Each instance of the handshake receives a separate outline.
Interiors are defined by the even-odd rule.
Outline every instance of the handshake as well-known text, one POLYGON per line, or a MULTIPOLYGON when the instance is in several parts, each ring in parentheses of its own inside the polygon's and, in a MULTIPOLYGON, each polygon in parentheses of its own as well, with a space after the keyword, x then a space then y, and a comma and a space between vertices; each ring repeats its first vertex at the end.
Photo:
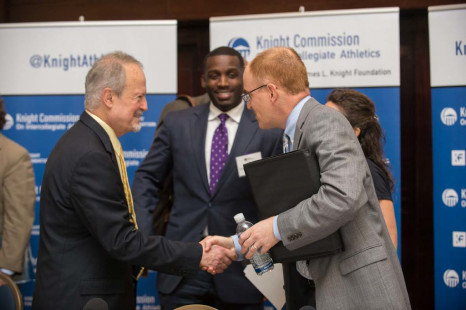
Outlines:
MULTIPOLYGON (((203 247, 203 253, 200 265, 200 268, 212 274, 222 273, 232 262, 237 260, 238 258, 236 254, 234 242, 232 237, 212 236, 208 236, 199 242, 203 247)), ((273 224, 274 218, 270 217, 257 223, 245 231, 240 234, 238 241, 245 259, 249 259, 260 249, 260 253, 265 253, 280 241, 275 236, 273 230, 273 224)))
POLYGON ((201 269, 208 272, 213 275, 223 272, 232 262, 237 260, 237 257, 234 244, 232 237, 212 236, 208 236, 199 242, 203 248, 203 252, 200 264, 201 269))

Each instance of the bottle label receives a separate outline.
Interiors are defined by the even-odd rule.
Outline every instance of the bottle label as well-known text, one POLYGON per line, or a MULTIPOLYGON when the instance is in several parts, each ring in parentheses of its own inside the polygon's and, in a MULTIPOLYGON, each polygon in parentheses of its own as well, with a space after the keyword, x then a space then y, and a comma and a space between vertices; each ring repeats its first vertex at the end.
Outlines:
POLYGON ((270 262, 263 266, 254 268, 256 273, 259 275, 260 275, 269 270, 269 269, 272 270, 273 268, 273 263, 271 260, 270 262))

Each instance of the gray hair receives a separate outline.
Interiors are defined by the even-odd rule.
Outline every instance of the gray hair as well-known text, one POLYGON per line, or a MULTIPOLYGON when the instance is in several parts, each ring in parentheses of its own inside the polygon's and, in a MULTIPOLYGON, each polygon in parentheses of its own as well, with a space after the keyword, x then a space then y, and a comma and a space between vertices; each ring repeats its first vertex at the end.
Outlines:
POLYGON ((101 101, 101 97, 103 89, 108 87, 114 91, 119 98, 124 89, 125 85, 126 77, 124 65, 129 64, 137 64, 142 69, 143 67, 141 63, 132 56, 120 51, 116 51, 102 56, 92 67, 86 76, 85 85, 85 108, 91 111, 98 107, 101 101))

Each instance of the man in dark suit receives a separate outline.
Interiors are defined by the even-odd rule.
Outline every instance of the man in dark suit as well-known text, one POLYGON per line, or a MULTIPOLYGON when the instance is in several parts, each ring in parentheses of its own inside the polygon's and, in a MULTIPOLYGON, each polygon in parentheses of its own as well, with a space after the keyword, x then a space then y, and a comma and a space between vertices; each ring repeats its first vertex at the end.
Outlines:
POLYGON ((247 107, 254 110, 261 128, 283 128, 290 139, 288 146, 290 150, 307 149, 316 156, 319 164, 321 186, 318 193, 276 216, 263 220, 241 234, 239 239, 243 252, 250 249, 245 258, 250 258, 256 250, 267 251, 281 240, 287 249, 293 250, 314 242, 340 230, 345 250, 335 254, 297 262, 297 270, 305 277, 315 280, 317 309, 410 309, 410 304, 400 264, 381 213, 371 176, 363 152, 351 126, 341 113, 320 104, 310 96, 306 67, 294 49, 281 47, 264 51, 250 62, 244 73, 244 88, 249 98, 247 107))
MULTIPOLYGON (((203 77, 211 103, 167 114, 147 156, 135 174, 133 185, 136 212, 138 216, 148 222, 143 228, 149 228, 152 220, 152 213, 158 201, 160 191, 169 171, 173 171, 174 189, 174 201, 167 227, 166 237, 171 240, 196 242, 208 235, 216 235, 229 236, 235 233, 236 226, 233 216, 241 211, 249 221, 257 222, 258 216, 247 181, 241 168, 245 162, 281 152, 281 130, 260 130, 253 113, 246 109, 241 97, 243 89, 242 77, 243 71, 243 59, 236 50, 226 47, 220 47, 210 52, 205 58, 203 77), (226 130, 227 140, 220 139, 223 144, 217 148, 219 132, 224 136, 226 130), (227 160, 222 165, 217 162, 216 155, 227 160)), ((223 274, 211 276, 202 272, 191 278, 160 273, 157 283, 162 309, 170 309, 190 303, 199 303, 208 304, 221 309, 263 309, 263 298, 259 291, 245 278, 243 271, 244 267, 235 261, 223 274)))
POLYGON ((111 309, 135 309, 135 281, 140 270, 132 266, 145 266, 172 274, 185 275, 209 267, 212 273, 221 272, 234 258, 226 248, 218 247, 214 253, 205 252, 199 242, 185 243, 170 241, 158 236, 145 236, 138 228, 121 147, 118 137, 128 132, 140 130, 140 117, 147 109, 145 77, 140 63, 131 56, 119 51, 104 56, 95 63, 86 78, 86 90, 85 109, 79 120, 58 142, 49 156, 42 183, 40 210, 40 239, 33 309, 71 309, 82 310, 88 302, 100 298, 111 309))

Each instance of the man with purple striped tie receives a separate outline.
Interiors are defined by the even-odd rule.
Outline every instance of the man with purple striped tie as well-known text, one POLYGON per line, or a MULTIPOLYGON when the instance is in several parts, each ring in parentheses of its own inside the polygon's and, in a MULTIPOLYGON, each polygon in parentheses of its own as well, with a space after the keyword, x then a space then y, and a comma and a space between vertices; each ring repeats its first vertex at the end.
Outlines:
MULTIPOLYGON (((236 226, 233 216, 238 213, 243 213, 250 221, 257 222, 258 216, 242 166, 248 161, 282 153, 281 130, 260 130, 252 112, 246 109, 242 99, 243 87, 242 77, 244 66, 243 57, 235 50, 228 47, 221 47, 209 52, 204 61, 204 72, 202 79, 210 98, 210 103, 179 111, 169 113, 165 118, 158 135, 154 140, 147 156, 136 173, 133 185, 134 202, 140 228, 147 233, 151 233, 152 213, 159 199, 159 194, 169 171, 173 171, 174 189, 174 201, 167 227, 166 237, 172 240, 188 241, 199 241, 208 235, 216 235, 229 236, 235 233, 236 226)), ((233 262, 224 273, 213 276, 201 271, 194 277, 173 276, 163 273, 159 274, 157 283, 162 309, 172 309, 186 304, 199 303, 210 305, 220 309, 263 309, 263 296, 245 277, 241 263, 233 262)))

